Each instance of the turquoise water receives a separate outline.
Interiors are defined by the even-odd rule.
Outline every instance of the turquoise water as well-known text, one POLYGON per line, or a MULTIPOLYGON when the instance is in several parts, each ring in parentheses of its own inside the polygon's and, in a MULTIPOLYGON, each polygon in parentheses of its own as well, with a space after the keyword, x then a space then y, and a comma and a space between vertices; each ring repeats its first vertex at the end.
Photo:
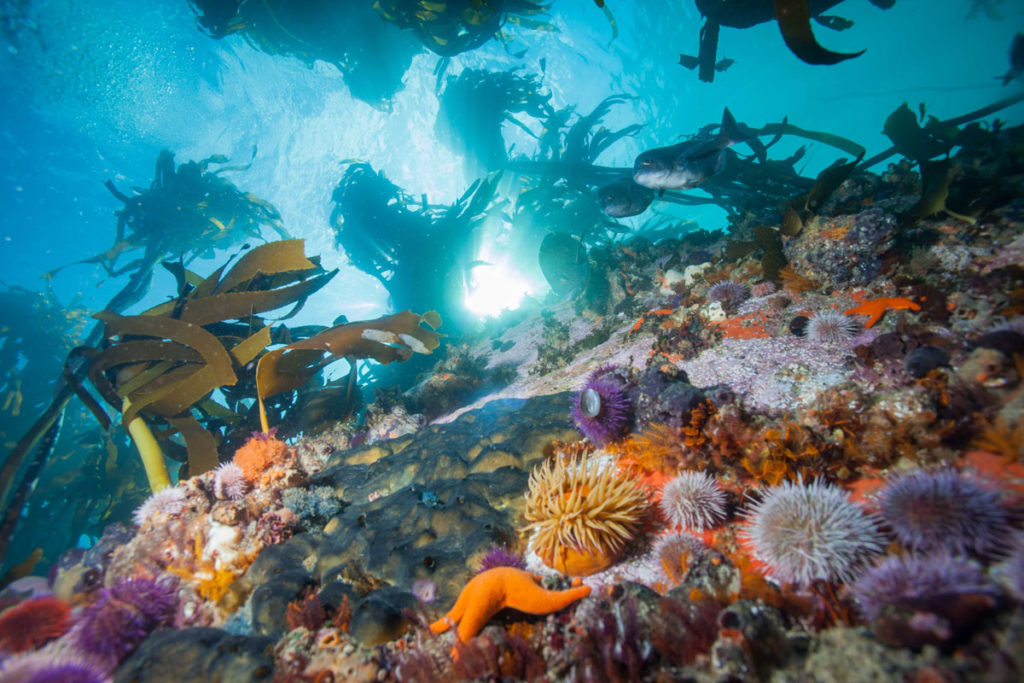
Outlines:
MULTIPOLYGON (((328 325, 341 314, 355 321, 391 312, 387 291, 375 280, 349 263, 330 229, 331 195, 347 160, 365 160, 414 197, 427 196, 431 204, 451 204, 470 186, 461 157, 440 141, 435 131, 439 55, 418 50, 388 106, 373 106, 352 96, 339 70, 330 64, 263 52, 237 34, 218 40, 202 33, 186 0, 147 2, 58 0, 46 2, 3 2, 5 34, 0 52, 0 258, 3 284, 43 292, 46 271, 101 253, 113 244, 119 203, 102 184, 109 179, 122 191, 149 186, 158 152, 172 149, 179 163, 219 154, 249 169, 225 174, 234 184, 276 206, 289 235, 306 239, 306 254, 320 254, 324 266, 342 271, 292 322, 328 325)), ((678 64, 680 53, 696 54, 701 19, 692 1, 606 0, 615 27, 592 0, 555 0, 544 16, 545 31, 507 23, 508 46, 496 40, 450 58, 446 77, 470 68, 498 71, 515 68, 539 78, 552 106, 587 113, 611 94, 631 98, 612 108, 603 123, 612 130, 641 123, 638 133, 614 143, 595 161, 602 166, 630 167, 641 150, 674 143, 721 118, 724 106, 749 127, 787 120, 802 128, 841 135, 864 146, 869 157, 891 145, 881 130, 886 117, 904 102, 940 118, 953 118, 1020 91, 1021 81, 1002 86, 1011 40, 1024 23, 1024 8, 1015 2, 901 1, 884 11, 867 0, 846 0, 827 12, 854 21, 844 32, 813 24, 819 43, 837 52, 867 51, 861 56, 829 67, 803 64, 786 47, 774 21, 743 30, 723 27, 717 55, 735 62, 708 84, 678 64)), ((498 220, 473 248, 475 257, 492 265, 476 271, 475 288, 486 292, 494 276, 499 293, 547 293, 535 259, 543 227, 531 239, 517 239, 512 227, 498 220)), ((126 281, 89 262, 60 271, 49 283, 59 303, 89 311, 101 310, 126 281)), ((646 213, 622 222, 636 232, 652 217, 669 217, 708 230, 727 228, 726 213, 718 207, 679 207, 658 200, 646 213)), ((809 178, 844 155, 832 147, 811 143, 796 169, 809 178)), ((149 295, 126 312, 134 313, 168 298, 175 288, 172 276, 159 268, 149 295)), ((504 124, 504 145, 532 157, 538 141, 513 124, 504 124)), ((241 243, 197 259, 191 268, 207 274, 241 243)), ((42 369, 25 381, 50 385, 60 372, 61 358, 42 369)), ((786 157, 805 141, 786 138, 770 151, 772 159, 786 157)), ((1010 125, 1024 122, 1024 104, 998 113, 1010 125)), ((44 409, 46 390, 21 408, 26 416, 44 409)), ((514 209, 520 187, 503 184, 508 213, 514 209)), ((539 136, 544 122, 521 114, 520 122, 539 136)), ((24 541, 11 556, 20 559, 33 547, 24 541)))

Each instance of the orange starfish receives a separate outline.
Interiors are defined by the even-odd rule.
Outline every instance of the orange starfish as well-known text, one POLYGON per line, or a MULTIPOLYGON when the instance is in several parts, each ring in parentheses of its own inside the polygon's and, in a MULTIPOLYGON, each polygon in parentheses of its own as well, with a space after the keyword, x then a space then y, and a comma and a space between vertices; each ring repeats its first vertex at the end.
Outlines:
POLYGON ((883 297, 869 300, 868 300, 858 306, 845 311, 845 315, 858 314, 871 316, 865 324, 866 329, 872 327, 884 314, 888 310, 905 309, 916 310, 920 310, 920 306, 911 299, 903 297, 883 297))
POLYGON ((560 591, 546 590, 539 585, 540 575, 512 567, 496 567, 480 573, 466 584, 453 607, 445 617, 430 625, 432 633, 439 634, 456 625, 458 640, 463 642, 478 634, 495 613, 507 607, 531 614, 546 614, 557 611, 590 594, 590 587, 581 585, 579 577, 573 580, 573 588, 560 591))

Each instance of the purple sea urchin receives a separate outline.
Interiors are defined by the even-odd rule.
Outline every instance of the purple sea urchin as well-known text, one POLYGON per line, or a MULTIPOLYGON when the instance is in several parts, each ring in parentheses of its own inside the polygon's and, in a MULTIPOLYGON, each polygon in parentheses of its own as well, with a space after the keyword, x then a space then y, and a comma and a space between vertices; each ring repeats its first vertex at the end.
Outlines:
POLYGON ((615 367, 603 367, 590 374, 582 390, 574 397, 571 409, 571 416, 578 429, 590 440, 599 447, 623 437, 630 424, 632 406, 625 387, 613 374, 615 367))
POLYGON ((765 564, 769 575, 780 581, 806 585, 816 580, 850 582, 869 558, 883 550, 883 539, 872 518, 850 501, 844 491, 820 481, 813 481, 806 485, 802 482, 785 482, 764 492, 762 499, 747 511, 748 523, 743 532, 745 544, 750 548, 755 559, 765 564))
POLYGON ((1011 542, 1009 554, 1001 568, 1001 573, 1010 592, 1019 601, 1024 602, 1024 533, 1016 532, 1011 542))
POLYGON ((216 471, 214 479, 214 494, 216 498, 223 500, 240 500, 249 489, 249 484, 241 467, 233 462, 229 462, 220 466, 216 471))
POLYGON ((510 549, 506 546, 493 546, 483 557, 480 562, 478 573, 497 567, 507 566, 525 570, 527 568, 525 561, 521 555, 510 549))
POLYGON ((843 343, 853 338, 861 329, 859 322, 855 319, 847 316, 838 311, 827 310, 812 314, 807 321, 805 334, 808 339, 817 343, 843 343))
POLYGON ((995 606, 999 591, 977 564, 964 558, 941 553, 924 557, 914 556, 888 556, 866 571, 850 588, 862 615, 869 621, 876 636, 893 646, 918 648, 927 644, 945 644, 968 630, 978 618, 995 606))
POLYGON ((177 595, 175 585, 167 580, 139 579, 121 579, 111 588, 103 588, 95 602, 83 610, 73 633, 80 649, 112 669, 155 629, 172 622, 177 606, 177 595))
POLYGON ((44 683, 105 683, 111 679, 106 671, 88 661, 78 659, 65 652, 34 652, 28 654, 12 657, 3 662, 0 668, 0 680, 7 682, 44 683))
POLYGON ((726 495, 713 477, 706 472, 684 471, 664 485, 659 505, 666 518, 673 523, 687 529, 699 531, 715 527, 724 520, 725 512, 726 495))
POLYGON ((723 280, 712 285, 708 290, 707 294, 709 301, 718 302, 726 309, 730 309, 734 308, 750 297, 750 291, 746 286, 738 282, 723 280))
POLYGON ((921 603, 941 600, 955 594, 982 594, 994 596, 998 591, 976 563, 961 557, 941 553, 927 556, 901 555, 888 556, 866 571, 850 588, 860 610, 867 620, 872 621, 880 617, 887 607, 898 602, 912 602, 921 603))
POLYGON ((183 511, 185 504, 186 495, 184 489, 178 486, 173 486, 161 490, 151 495, 133 512, 133 520, 137 526, 141 527, 156 514, 160 513, 175 515, 183 511))
POLYGON ((996 551, 1002 547, 1011 529, 1008 510, 1002 505, 1000 493, 984 486, 975 478, 966 476, 951 468, 930 471, 918 470, 892 477, 879 493, 877 500, 880 514, 897 539, 907 548, 917 551, 946 550, 952 553, 963 553, 971 551, 981 554, 996 551))

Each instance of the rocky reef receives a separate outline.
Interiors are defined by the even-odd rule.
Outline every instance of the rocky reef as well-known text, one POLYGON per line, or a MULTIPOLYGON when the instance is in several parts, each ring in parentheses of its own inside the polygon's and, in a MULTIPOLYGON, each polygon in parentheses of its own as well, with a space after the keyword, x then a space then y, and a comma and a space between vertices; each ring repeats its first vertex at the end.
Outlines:
POLYGON ((14 582, 1 598, 12 606, 0 615, 0 681, 33 680, 63 667, 89 681, 770 680, 849 680, 851 661, 871 680, 1019 680, 1024 673, 1021 611, 1024 588, 1024 256, 1019 198, 968 222, 955 217, 907 218, 916 198, 862 172, 846 181, 821 216, 806 217, 796 235, 767 226, 778 249, 737 249, 722 237, 701 233, 652 243, 638 237, 602 251, 603 292, 518 313, 442 349, 436 369, 405 394, 382 395, 363 415, 287 443, 271 433, 255 434, 226 464, 154 495, 135 515, 135 528, 113 525, 94 548, 66 552, 46 580, 14 582))

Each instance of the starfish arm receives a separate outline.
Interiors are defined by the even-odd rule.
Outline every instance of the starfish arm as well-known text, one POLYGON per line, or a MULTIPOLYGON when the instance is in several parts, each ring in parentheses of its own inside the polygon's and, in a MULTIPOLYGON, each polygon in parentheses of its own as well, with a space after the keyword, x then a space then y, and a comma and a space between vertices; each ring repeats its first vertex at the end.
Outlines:
POLYGON ((885 308, 874 313, 872 313, 870 318, 865 324, 865 328, 871 328, 875 323, 879 321, 884 314, 885 308))
POLYGON ((591 590, 589 586, 582 586, 561 591, 549 591, 535 585, 535 591, 525 591, 516 594, 508 601, 508 606, 523 612, 534 614, 546 614, 561 610, 576 601, 589 595, 591 590))
POLYGON ((458 640, 464 642, 478 634, 499 609, 493 609, 494 606, 489 604, 475 605, 466 611, 459 623, 457 630, 458 640))
POLYGON ((463 617, 474 595, 473 582, 471 582, 465 586, 457 599, 455 604, 445 617, 431 624, 430 628, 431 632, 436 634, 443 633, 456 624, 458 624, 463 617))
POLYGON ((430 626, 430 631, 435 634, 439 634, 445 632, 455 624, 449 617, 446 616, 434 622, 430 626))

